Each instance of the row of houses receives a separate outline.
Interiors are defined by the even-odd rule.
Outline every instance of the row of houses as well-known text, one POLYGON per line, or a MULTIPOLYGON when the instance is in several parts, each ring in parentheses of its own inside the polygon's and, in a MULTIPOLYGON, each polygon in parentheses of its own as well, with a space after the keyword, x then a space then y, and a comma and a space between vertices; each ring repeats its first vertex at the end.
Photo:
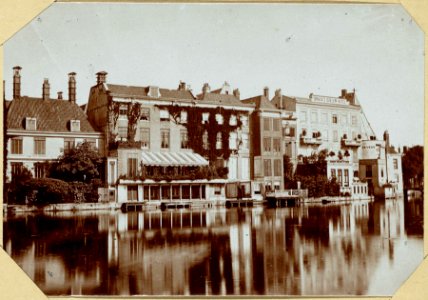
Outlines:
POLYGON ((271 98, 268 87, 260 95, 242 100, 239 89, 232 89, 226 81, 218 90, 204 84, 200 93, 195 93, 182 81, 176 89, 167 89, 156 86, 131 86, 109 83, 106 72, 96 73, 96 83, 90 90, 87 104, 80 106, 76 103, 76 72, 68 73, 68 99, 64 99, 61 91, 52 99, 48 79, 43 80, 42 97, 21 96, 21 67, 14 68, 13 100, 5 100, 7 152, 6 175, 8 181, 25 166, 37 177, 46 176, 40 163, 54 159, 84 141, 91 143, 105 159, 105 192, 102 200, 119 202, 134 201, 212 200, 223 201, 228 198, 260 198, 268 191, 284 189, 284 155, 288 156, 295 170, 305 157, 327 149, 327 177, 337 177, 342 192, 355 196, 367 194, 390 195, 402 193, 401 154, 390 145, 388 132, 378 141, 365 115, 354 91, 342 90, 339 96, 333 97, 310 94, 308 98, 284 96, 279 88, 271 98))

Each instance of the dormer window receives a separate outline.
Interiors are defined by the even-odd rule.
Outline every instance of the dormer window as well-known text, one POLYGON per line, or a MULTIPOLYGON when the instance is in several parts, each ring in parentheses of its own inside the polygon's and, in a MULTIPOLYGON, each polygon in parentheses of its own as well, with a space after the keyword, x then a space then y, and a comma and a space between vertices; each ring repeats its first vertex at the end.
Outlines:
POLYGON ((28 130, 36 130, 36 118, 32 118, 28 117, 25 120, 25 129, 28 130))
POLYGON ((80 130, 80 120, 70 120, 70 131, 75 132, 79 132, 80 130))
POLYGON ((159 87, 155 86, 150 86, 149 89, 148 95, 149 97, 158 98, 160 97, 159 87))

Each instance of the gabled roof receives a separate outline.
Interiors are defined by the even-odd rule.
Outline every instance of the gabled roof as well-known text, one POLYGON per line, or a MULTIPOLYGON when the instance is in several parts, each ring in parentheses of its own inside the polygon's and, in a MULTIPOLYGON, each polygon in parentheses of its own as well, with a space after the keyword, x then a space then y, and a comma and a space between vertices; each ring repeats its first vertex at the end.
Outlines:
POLYGON ((249 104, 254 104, 256 105, 256 109, 274 111, 281 111, 275 107, 264 95, 259 95, 261 96, 258 96, 242 100, 241 102, 249 104))
POLYGON ((25 97, 27 96, 15 99, 10 102, 6 118, 6 125, 7 129, 20 129, 24 130, 24 123, 26 117, 36 118, 37 127, 37 131, 69 132, 69 120, 80 120, 80 132, 96 132, 87 119, 87 117, 78 104, 65 100, 51 99, 45 101, 41 98, 25 97))
POLYGON ((244 107, 254 107, 252 106, 242 102, 232 94, 223 94, 210 92, 210 93, 201 94, 196 97, 202 102, 219 105, 235 106, 244 107))
MULTIPOLYGON (((108 90, 112 96, 123 97, 148 98, 152 98, 148 95, 150 86, 142 87, 144 86, 129 86, 113 84, 106 84, 108 90)), ((195 98, 190 90, 174 90, 159 88, 160 99, 164 98, 173 99, 194 100, 195 98)))

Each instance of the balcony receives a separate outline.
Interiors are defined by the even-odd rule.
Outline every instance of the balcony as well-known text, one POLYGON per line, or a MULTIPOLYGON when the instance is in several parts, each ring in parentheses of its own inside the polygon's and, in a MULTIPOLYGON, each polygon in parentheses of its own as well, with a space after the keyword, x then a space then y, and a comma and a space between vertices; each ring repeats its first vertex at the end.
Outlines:
POLYGON ((301 144, 312 145, 316 145, 318 146, 322 144, 322 142, 321 137, 313 138, 315 137, 306 137, 302 136, 301 139, 301 144))
POLYGON ((342 146, 347 147, 359 147, 361 145, 361 141, 360 140, 356 140, 344 139, 344 138, 340 141, 342 142, 342 146))

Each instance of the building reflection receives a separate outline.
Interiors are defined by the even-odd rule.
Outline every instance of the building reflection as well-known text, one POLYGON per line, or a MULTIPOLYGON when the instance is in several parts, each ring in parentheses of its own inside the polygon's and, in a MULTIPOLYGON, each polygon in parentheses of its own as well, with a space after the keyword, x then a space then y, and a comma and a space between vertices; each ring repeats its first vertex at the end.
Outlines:
POLYGON ((277 209, 262 208, 158 211, 123 213, 68 213, 48 215, 28 215, 20 217, 9 217, 5 225, 5 249, 44 292, 50 295, 88 294, 109 295, 274 295, 363 295, 369 290, 371 276, 378 266, 379 258, 386 254, 391 262, 402 258, 394 256, 394 239, 403 239, 407 237, 405 220, 423 211, 416 203, 410 204, 398 199, 378 202, 359 202, 337 205, 309 205, 277 209))

